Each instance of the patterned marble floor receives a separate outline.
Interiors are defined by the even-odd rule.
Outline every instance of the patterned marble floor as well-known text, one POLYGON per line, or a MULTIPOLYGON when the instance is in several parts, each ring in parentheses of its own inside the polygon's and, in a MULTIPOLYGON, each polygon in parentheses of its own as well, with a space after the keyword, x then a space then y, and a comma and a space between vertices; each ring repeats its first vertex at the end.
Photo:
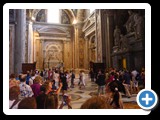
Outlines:
MULTIPOLYGON (((98 86, 93 82, 91 82, 87 74, 86 84, 86 88, 84 89, 83 90, 83 86, 81 90, 79 89, 78 84, 79 79, 77 77, 75 80, 75 86, 74 88, 70 88, 68 91, 68 94, 71 95, 72 101, 71 99, 71 104, 73 109, 79 109, 82 104, 93 95, 96 95, 98 86)), ((128 98, 124 96, 122 96, 122 99, 124 104, 124 108, 127 109, 139 109, 139 107, 136 102, 136 94, 134 94, 130 97, 132 98, 128 98)), ((68 109, 67 106, 64 106, 63 109, 68 109)))

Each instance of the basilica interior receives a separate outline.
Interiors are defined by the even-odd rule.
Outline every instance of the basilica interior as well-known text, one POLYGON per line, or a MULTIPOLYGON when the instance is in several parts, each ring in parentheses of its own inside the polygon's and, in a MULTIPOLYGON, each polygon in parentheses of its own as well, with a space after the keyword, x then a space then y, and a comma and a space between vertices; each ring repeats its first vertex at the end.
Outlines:
MULTIPOLYGON (((63 70, 74 70, 76 75, 75 80, 75 84, 78 84, 79 73, 82 69, 87 76, 86 78, 90 79, 89 72, 91 68, 96 69, 92 65, 103 65, 103 69, 106 70, 112 68, 119 71, 124 69, 131 71, 135 69, 140 72, 145 66, 145 44, 144 31, 145 11, 142 9, 136 9, 132 10, 126 9, 93 9, 95 10, 87 9, 60 9, 56 11, 52 11, 48 9, 10 9, 9 12, 9 74, 16 73, 14 74, 26 73, 24 66, 34 65, 35 69, 40 71, 45 70, 56 68, 60 68, 63 70), (58 17, 58 21, 56 22, 49 21, 50 18, 54 19, 58 17), (52 18, 49 16, 53 14, 52 18), (57 12, 58 14, 54 14, 57 12)), ((79 100, 83 102, 92 96, 97 88, 96 84, 86 80, 88 83, 84 91, 77 88, 74 90, 69 90, 70 94, 73 99, 72 104, 74 107, 72 108, 80 108, 79 100), (85 92, 86 97, 82 96, 85 92)), ((131 102, 135 102, 136 96, 135 94, 130 98, 125 98, 122 100, 131 102)), ((127 108, 133 108, 135 107, 130 107, 129 104, 127 108)), ((137 106, 135 108, 140 108, 137 106)))

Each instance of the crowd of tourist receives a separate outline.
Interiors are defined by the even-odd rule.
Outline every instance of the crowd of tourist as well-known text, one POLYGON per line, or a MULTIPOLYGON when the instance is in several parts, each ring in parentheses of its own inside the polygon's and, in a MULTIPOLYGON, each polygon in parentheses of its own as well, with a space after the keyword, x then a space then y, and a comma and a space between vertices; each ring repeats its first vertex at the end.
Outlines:
MULTIPOLYGON (((81 89, 85 90, 86 82, 85 71, 81 70, 78 76, 79 81, 76 86, 74 80, 76 76, 74 70, 66 71, 61 71, 58 69, 51 69, 45 70, 40 71, 36 70, 27 71, 27 74, 18 74, 20 75, 11 74, 9 78, 9 105, 10 109, 62 109, 66 104, 68 107, 68 109, 72 109, 71 101, 72 99, 68 93, 68 89, 73 89, 78 86, 80 90, 81 89), (61 94, 61 100, 60 96, 61 94)), ((91 82, 95 82, 98 87, 97 96, 92 97, 82 104, 81 109, 114 109, 112 108, 119 109, 123 109, 122 93, 123 94, 130 98, 133 93, 138 93, 139 89, 139 82, 144 88, 145 80, 145 74, 144 70, 138 72, 135 70, 130 71, 124 70, 117 71, 116 69, 110 69, 105 71, 100 69, 98 72, 94 72, 91 68, 89 74, 91 82)))

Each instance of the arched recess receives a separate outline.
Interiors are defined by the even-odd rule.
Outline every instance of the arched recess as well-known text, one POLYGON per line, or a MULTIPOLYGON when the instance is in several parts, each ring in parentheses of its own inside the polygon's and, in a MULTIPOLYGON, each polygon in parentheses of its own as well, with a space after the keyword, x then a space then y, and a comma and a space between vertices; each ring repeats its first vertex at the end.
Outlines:
POLYGON ((45 62, 44 67, 45 68, 52 68, 58 66, 60 62, 63 62, 63 51, 62 44, 59 42, 55 43, 50 44, 52 43, 47 43, 44 48, 45 50, 45 54, 44 55, 45 59, 44 64, 45 62))
POLYGON ((72 10, 70 9, 63 9, 67 14, 69 17, 72 24, 75 18, 75 16, 72 10))
MULTIPOLYGON (((75 16, 72 10, 70 9, 63 9, 69 17, 69 18, 72 24, 73 20, 74 22, 75 16)), ((37 15, 41 9, 34 9, 32 12, 32 17, 30 18, 36 18, 37 16, 37 15)))

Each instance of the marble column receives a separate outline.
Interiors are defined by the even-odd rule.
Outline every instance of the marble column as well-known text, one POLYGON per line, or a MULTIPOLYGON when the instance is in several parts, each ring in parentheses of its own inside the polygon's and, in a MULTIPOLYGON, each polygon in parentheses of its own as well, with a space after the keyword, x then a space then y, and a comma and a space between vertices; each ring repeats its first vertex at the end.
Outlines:
MULTIPOLYGON (((75 31, 74 33, 72 43, 72 68, 75 69, 75 36, 74 38, 75 35, 75 31)), ((73 30, 74 32, 74 28, 73 26, 73 30)))
MULTIPOLYGON (((97 27, 97 18, 98 20, 97 16, 98 18, 97 14, 98 10, 95 10, 95 47, 96 45, 95 54, 95 62, 97 62, 97 54, 98 46, 97 42, 98 40, 97 35, 98 37, 97 29, 98 25, 97 27)), ((89 61, 91 60, 90 58, 89 61)), ((89 43, 90 43, 90 42, 89 41, 89 43)), ((90 44, 89 45, 90 47, 90 44)))
POLYGON ((101 10, 101 17, 102 27, 101 25, 102 29, 102 51, 103 59, 103 63, 105 63, 107 68, 112 67, 111 60, 111 55, 113 43, 113 35, 114 23, 113 25, 114 17, 113 10, 101 10))
POLYGON ((107 68, 112 67, 111 54, 113 46, 113 37, 114 25, 113 20, 114 22, 114 17, 112 13, 110 14, 108 14, 107 17, 107 26, 106 24, 107 28, 107 45, 108 51, 107 49, 106 55, 108 56, 106 60, 106 61, 108 64, 107 63, 107 68))
POLYGON ((45 65, 47 60, 46 59, 46 51, 47 50, 43 49, 43 69, 45 69, 45 65))
POLYGON ((36 43, 37 39, 36 37, 38 36, 38 32, 37 34, 36 30, 33 30, 33 55, 34 53, 33 58, 33 62, 36 62, 37 61, 36 54, 36 50, 37 48, 36 49, 37 41, 36 43))
POLYGON ((84 68, 86 69, 90 68, 88 66, 89 61, 88 63, 89 60, 88 59, 89 54, 88 53, 88 38, 86 36, 84 46, 85 53, 84 56, 84 68))
POLYGON ((78 69, 79 67, 79 51, 78 42, 79 44, 78 39, 78 29, 77 25, 74 26, 75 34, 75 47, 74 45, 75 49, 75 69, 78 69))
POLYGON ((66 50, 67 46, 67 43, 64 39, 63 42, 63 56, 62 54, 63 58, 64 68, 66 69, 68 67, 67 58, 67 48, 66 50))
POLYGON ((97 49, 97 53, 96 58, 97 56, 96 60, 97 58, 97 62, 102 63, 102 25, 104 25, 100 22, 102 22, 101 19, 101 10, 96 10, 96 39, 97 49))
POLYGON ((28 26, 28 63, 33 63, 33 33, 32 22, 30 21, 27 22, 28 26))
POLYGON ((42 39, 40 39, 39 46, 39 69, 43 69, 43 50, 44 40, 42 39))
POLYGON ((84 55, 85 49, 83 48, 85 44, 84 38, 84 34, 82 30, 82 28, 84 24, 83 22, 86 16, 87 9, 78 9, 77 14, 77 25, 76 23, 77 29, 77 45, 76 43, 77 48, 78 48, 76 53, 77 55, 78 60, 77 58, 78 66, 77 67, 81 69, 84 69, 85 68, 85 64, 84 55))
POLYGON ((14 60, 15 66, 15 73, 20 74, 18 73, 22 72, 22 63, 26 62, 25 61, 25 42, 26 26, 26 10, 24 9, 18 9, 17 12, 17 19, 16 32, 15 47, 15 62, 14 60))
POLYGON ((106 64, 107 66, 108 64, 109 63, 105 60, 109 57, 106 53, 108 52, 108 49, 106 45, 108 45, 107 41, 108 42, 107 36, 108 38, 108 28, 109 26, 107 24, 108 20, 107 22, 107 17, 105 13, 105 10, 101 10, 101 27, 102 29, 101 33, 102 37, 102 62, 106 64))
POLYGON ((9 74, 14 73, 14 56, 15 50, 14 52, 15 48, 14 46, 15 44, 15 25, 14 24, 10 24, 9 27, 9 38, 10 36, 9 45, 9 74))

